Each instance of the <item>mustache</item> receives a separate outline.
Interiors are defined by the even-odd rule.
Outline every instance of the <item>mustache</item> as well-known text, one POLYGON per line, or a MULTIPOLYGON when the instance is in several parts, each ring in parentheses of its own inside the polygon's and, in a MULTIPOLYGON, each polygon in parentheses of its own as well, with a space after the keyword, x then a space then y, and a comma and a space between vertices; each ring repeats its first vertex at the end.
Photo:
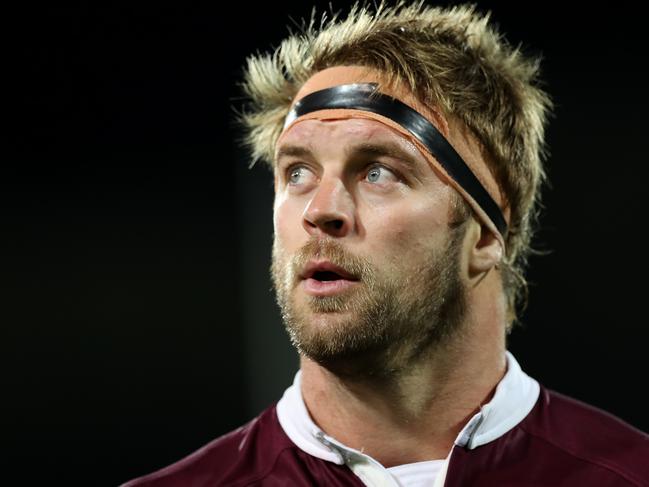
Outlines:
POLYGON ((304 270, 309 262, 316 259, 321 260, 326 260, 343 269, 350 274, 355 276, 361 281, 369 281, 374 275, 374 269, 369 260, 353 254, 347 250, 340 242, 330 239, 319 238, 310 240, 294 254, 291 260, 291 272, 294 277, 299 276, 304 270))

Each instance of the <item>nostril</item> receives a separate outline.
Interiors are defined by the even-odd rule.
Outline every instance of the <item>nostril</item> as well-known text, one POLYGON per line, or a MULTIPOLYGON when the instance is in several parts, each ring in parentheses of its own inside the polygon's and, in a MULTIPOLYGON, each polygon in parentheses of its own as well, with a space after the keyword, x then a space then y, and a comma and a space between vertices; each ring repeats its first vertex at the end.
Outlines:
POLYGON ((328 223, 335 229, 338 230, 342 229, 344 222, 341 220, 334 220, 328 223))
POLYGON ((349 220, 345 216, 331 213, 324 214, 310 213, 305 213, 302 222, 303 227, 310 233, 319 231, 333 236, 342 237, 351 227, 349 220))

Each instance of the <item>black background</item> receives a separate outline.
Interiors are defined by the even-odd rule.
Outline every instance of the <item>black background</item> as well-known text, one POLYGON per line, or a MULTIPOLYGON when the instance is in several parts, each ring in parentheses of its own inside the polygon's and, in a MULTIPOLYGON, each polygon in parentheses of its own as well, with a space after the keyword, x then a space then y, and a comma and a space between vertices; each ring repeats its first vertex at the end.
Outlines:
MULTIPOLYGON (((290 20, 310 15, 310 6, 283 1, 264 4, 204 2, 52 5, 28 5, 3 11, 3 154, 0 177, 0 280, 2 332, 2 418, 4 477, 16 478, 15 485, 114 485, 168 464, 250 418, 279 396, 291 379, 298 363, 284 336, 271 295, 267 269, 270 255, 272 186, 269 173, 261 167, 248 171, 233 118, 242 66, 248 54, 278 45, 290 20)), ((526 53, 544 55, 543 74, 557 107, 548 132, 551 154, 547 169, 553 185, 544 192, 545 209, 536 246, 552 253, 531 260, 532 299, 522 327, 512 333, 510 347, 528 373, 550 387, 604 408, 643 430, 649 430, 645 389, 648 369, 646 303, 647 252, 645 247, 647 162, 646 31, 642 16, 623 3, 574 5, 567 2, 481 2, 513 43, 521 42, 526 53)))

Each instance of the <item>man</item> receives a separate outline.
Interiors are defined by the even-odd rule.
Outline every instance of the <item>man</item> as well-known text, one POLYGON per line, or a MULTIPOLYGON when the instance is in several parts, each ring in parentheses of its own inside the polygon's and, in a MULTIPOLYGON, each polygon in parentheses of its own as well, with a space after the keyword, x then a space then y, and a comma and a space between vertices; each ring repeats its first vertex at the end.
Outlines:
POLYGON ((442 9, 417 5, 353 9, 346 19, 336 19, 286 40, 274 54, 250 57, 244 86, 252 102, 244 117, 254 158, 271 162, 275 177, 273 279, 283 319, 301 359, 299 373, 280 401, 245 426, 213 442, 179 463, 125 485, 133 486, 292 485, 453 486, 562 485, 649 486, 649 437, 609 415, 546 389, 524 373, 505 347, 505 336, 516 319, 516 307, 526 292, 523 275, 543 173, 544 128, 551 102, 537 84, 538 64, 507 45, 484 17, 469 7, 442 9))

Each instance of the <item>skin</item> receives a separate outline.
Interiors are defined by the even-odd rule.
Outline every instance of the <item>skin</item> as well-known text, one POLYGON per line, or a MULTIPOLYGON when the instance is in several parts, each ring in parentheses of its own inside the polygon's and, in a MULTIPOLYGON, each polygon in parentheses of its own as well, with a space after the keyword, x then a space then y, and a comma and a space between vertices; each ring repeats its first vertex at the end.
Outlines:
MULTIPOLYGON (((369 119, 343 119, 339 120, 306 120, 296 124, 279 140, 275 179, 274 226, 276 251, 286 259, 314 239, 334 239, 352 254, 369 257, 377 268, 417 269, 423 260, 443 248, 449 240, 454 190, 441 179, 412 144, 385 125, 369 119), (390 148, 388 156, 371 157, 358 150, 369 145, 390 148)), ((459 277, 466 296, 467 310, 456 334, 429 349, 399 373, 386 377, 357 374, 343 374, 335 367, 326 367, 302 354, 301 361, 303 398, 313 420, 327 433, 348 446, 367 453, 387 467, 447 457, 458 433, 479 407, 490 399, 494 389, 505 373, 505 335, 506 307, 500 274, 496 268, 501 256, 500 244, 484 226, 470 216, 459 249, 459 277)), ((341 312, 321 312, 309 307, 309 292, 301 283, 291 289, 292 302, 306 313, 308 326, 324 330, 354 322, 354 309, 341 312)), ((461 133, 447 125, 438 127, 464 157, 481 157, 479 148, 461 133)))

